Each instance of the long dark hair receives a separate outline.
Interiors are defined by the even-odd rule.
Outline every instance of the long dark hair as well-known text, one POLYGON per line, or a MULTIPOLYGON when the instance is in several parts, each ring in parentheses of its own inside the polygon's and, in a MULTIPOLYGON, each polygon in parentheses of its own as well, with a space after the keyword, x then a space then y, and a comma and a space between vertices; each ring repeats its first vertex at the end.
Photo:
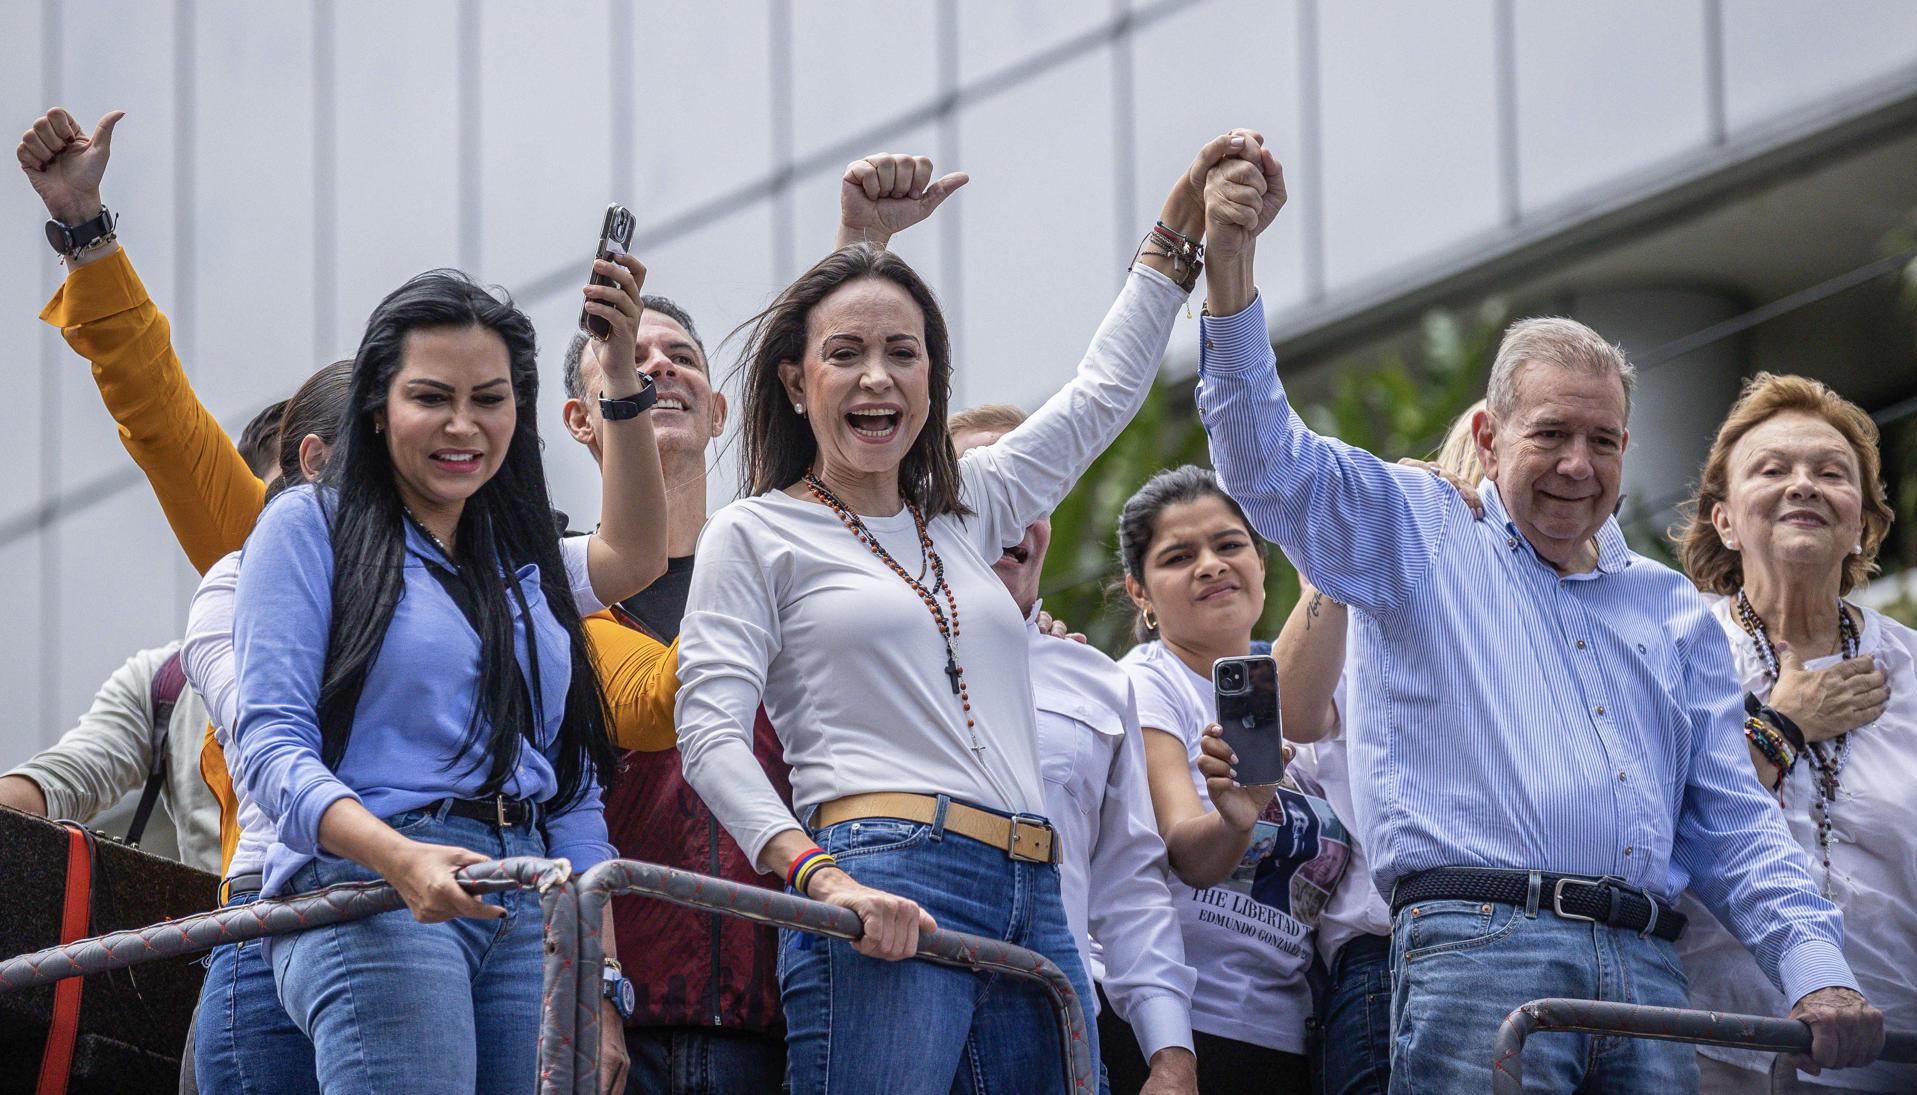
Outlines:
MULTIPOLYGON (((479 796, 498 794, 513 771, 520 735, 536 743, 545 697, 528 694, 515 654, 510 596, 518 600, 528 650, 537 657, 532 618, 517 581, 508 584, 505 569, 536 563, 547 605, 570 639, 571 679, 557 741, 555 811, 573 803, 585 789, 587 763, 607 780, 614 765, 603 698, 566 576, 546 485, 535 422, 538 383, 534 329, 525 314, 457 271, 437 270, 416 276, 386 297, 373 312, 353 363, 349 402, 322 480, 330 497, 330 529, 334 560, 331 631, 318 710, 324 760, 335 769, 346 752, 360 695, 403 591, 404 517, 388 449, 375 428, 375 413, 385 407, 391 381, 402 365, 406 335, 418 329, 483 327, 499 335, 508 350, 517 421, 501 468, 466 501, 458 524, 452 581, 462 583, 481 642, 480 683, 465 745, 468 750, 484 738, 490 769, 479 796)), ((531 688, 540 686, 535 662, 531 688)))
POLYGON ((746 373, 740 471, 742 489, 749 496, 782 489, 799 480, 814 465, 817 443, 805 418, 794 411, 778 371, 781 362, 802 362, 806 357, 807 327, 810 310, 839 288, 861 278, 879 278, 897 284, 913 298, 923 312, 927 356, 930 364, 928 417, 900 465, 899 486, 903 499, 920 508, 927 520, 943 514, 970 516, 960 497, 958 465, 951 447, 947 423, 952 371, 949 332, 934 294, 914 270, 896 255, 868 243, 857 243, 828 255, 786 288, 772 305, 748 322, 751 331, 740 367, 746 373))
MULTIPOLYGON (((1212 470, 1193 464, 1157 472, 1127 500, 1120 513, 1118 533, 1119 559, 1125 574, 1143 588, 1145 581, 1145 558, 1156 535, 1159 518, 1171 507, 1215 497, 1223 501, 1235 518, 1243 525, 1261 560, 1269 558, 1269 544, 1257 535, 1239 504, 1224 491, 1212 470)), ((1158 638, 1157 629, 1147 626, 1143 612, 1134 610, 1134 635, 1140 643, 1158 638)))
POLYGON ((301 444, 306 436, 315 435, 330 448, 334 443, 349 406, 354 360, 348 359, 331 363, 312 374, 284 404, 277 435, 277 461, 281 474, 270 491, 271 495, 306 480, 299 460, 301 444))

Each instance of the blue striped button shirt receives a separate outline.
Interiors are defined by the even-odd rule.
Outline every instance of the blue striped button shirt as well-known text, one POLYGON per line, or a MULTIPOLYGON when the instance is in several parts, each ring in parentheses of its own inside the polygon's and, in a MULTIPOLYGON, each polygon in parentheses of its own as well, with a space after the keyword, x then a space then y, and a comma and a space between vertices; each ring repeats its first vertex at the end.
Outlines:
POLYGON ((1562 577, 1537 555, 1510 519, 1493 484, 1483 484, 1484 520, 1476 521, 1442 481, 1309 431, 1290 406, 1279 383, 1260 301, 1233 317, 1204 319, 1198 403, 1221 481, 1263 535, 1276 542, 1320 590, 1352 607, 1350 754, 1356 821, 1381 893, 1417 871, 1444 866, 1483 866, 1618 878, 1670 901, 1688 887, 1732 930, 1792 1001, 1824 985, 1856 986, 1841 953, 1841 915, 1814 888, 1805 859, 1751 770, 1741 728, 1742 706, 1726 642, 1703 599, 1683 576, 1629 550, 1614 519, 1599 531, 1596 570, 1562 577))

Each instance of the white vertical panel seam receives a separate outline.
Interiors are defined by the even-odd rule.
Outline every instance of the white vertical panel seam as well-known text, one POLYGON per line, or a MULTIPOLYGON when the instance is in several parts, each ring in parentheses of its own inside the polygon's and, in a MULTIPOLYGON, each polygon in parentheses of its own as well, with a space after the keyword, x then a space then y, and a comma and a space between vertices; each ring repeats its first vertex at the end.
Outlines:
MULTIPOLYGON (((34 740, 35 750, 51 742, 60 723, 59 695, 60 669, 57 655, 61 637, 61 586, 60 521, 51 519, 43 525, 39 537, 39 644, 33 655, 39 660, 35 678, 39 683, 39 730, 34 740)), ((64 345, 41 331, 42 373, 40 444, 41 448, 41 504, 46 507, 58 498, 62 409, 62 376, 64 345)), ((42 0, 43 102, 58 103, 63 96, 63 27, 60 0, 42 0)))

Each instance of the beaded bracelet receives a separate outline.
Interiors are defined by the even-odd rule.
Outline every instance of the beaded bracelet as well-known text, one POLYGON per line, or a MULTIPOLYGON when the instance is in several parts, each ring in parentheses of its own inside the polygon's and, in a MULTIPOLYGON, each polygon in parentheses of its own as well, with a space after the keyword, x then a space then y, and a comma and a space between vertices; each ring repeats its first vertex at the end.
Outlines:
POLYGON ((1789 773, 1797 760, 1797 753, 1777 730, 1758 718, 1753 717, 1746 720, 1744 731, 1747 738, 1766 759, 1780 771, 1780 778, 1789 773))

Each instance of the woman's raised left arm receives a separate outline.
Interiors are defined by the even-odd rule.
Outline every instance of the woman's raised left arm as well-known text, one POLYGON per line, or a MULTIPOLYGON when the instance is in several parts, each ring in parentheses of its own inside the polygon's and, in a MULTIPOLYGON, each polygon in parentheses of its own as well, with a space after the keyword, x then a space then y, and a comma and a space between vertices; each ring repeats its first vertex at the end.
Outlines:
POLYGON ((962 462, 967 501, 980 516, 971 526, 979 550, 992 555, 1020 538, 1026 525, 1055 509, 1083 473, 1128 424, 1148 396, 1180 305, 1186 300, 1198 271, 1192 260, 1205 223, 1203 183, 1212 165, 1253 145, 1236 130, 1208 142, 1174 184, 1162 208, 1158 228, 1144 241, 1123 289, 1094 336, 1072 380, 1020 426, 992 445, 971 451, 962 462))

